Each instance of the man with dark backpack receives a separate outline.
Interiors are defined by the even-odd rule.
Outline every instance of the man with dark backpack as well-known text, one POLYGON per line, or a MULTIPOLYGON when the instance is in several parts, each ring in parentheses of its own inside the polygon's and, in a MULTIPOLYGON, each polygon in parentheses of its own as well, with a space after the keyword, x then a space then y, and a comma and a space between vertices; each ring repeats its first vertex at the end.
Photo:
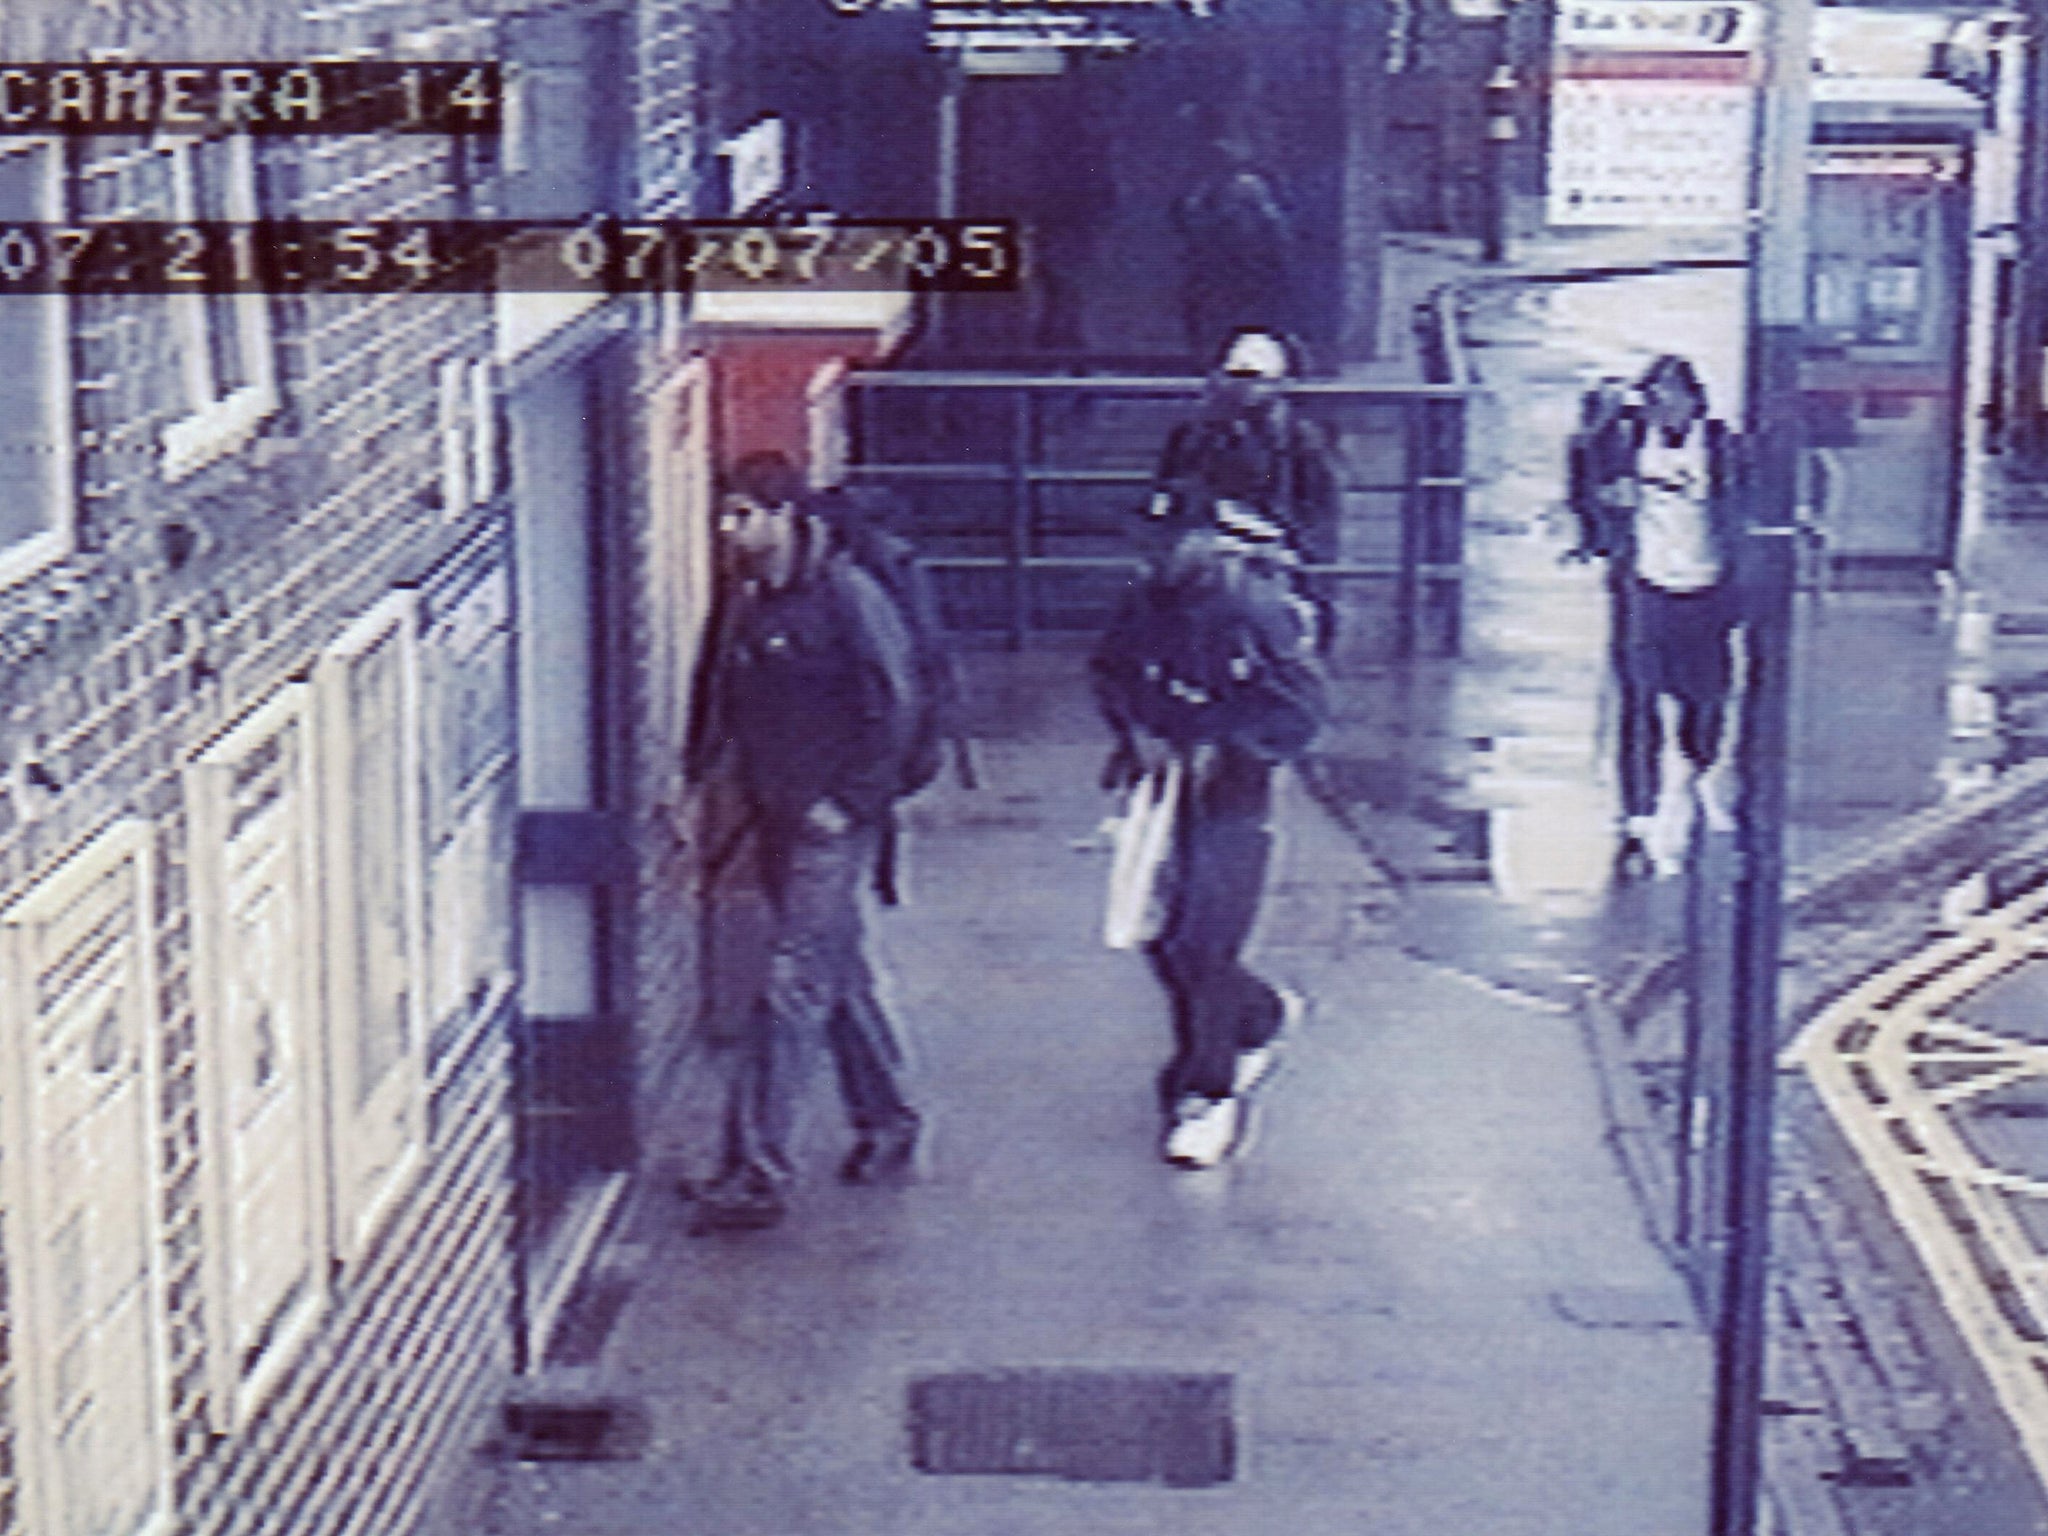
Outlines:
POLYGON ((1297 553, 1305 560, 1321 563, 1338 559, 1341 488, 1336 451, 1323 431, 1294 407, 1283 388, 1299 370, 1289 343, 1270 331, 1248 329, 1236 333, 1218 358, 1197 411, 1169 432, 1155 473, 1151 516, 1200 522, 1208 497, 1249 504, 1283 524, 1297 553))
POLYGON ((1682 862, 1657 848, 1667 700, 1698 809, 1711 829, 1732 829, 1736 812, 1730 771, 1720 752, 1734 679, 1731 639, 1741 623, 1737 566, 1745 513, 1742 448, 1732 428, 1710 413, 1705 387, 1688 359, 1668 353, 1655 359, 1636 382, 1633 398, 1607 385, 1582 400, 1582 425, 1570 443, 1568 490, 1581 529, 1576 555, 1606 559, 1610 597, 1610 648, 1619 699, 1618 740, 1623 820, 1614 865, 1621 878, 1676 870, 1682 862))
POLYGON ((1171 1005, 1176 1050, 1157 1081, 1165 1124, 1161 1155, 1182 1168, 1210 1168, 1235 1148, 1242 1130, 1242 1100, 1273 1065, 1275 1041, 1306 1006, 1298 995, 1270 984, 1245 966, 1240 955, 1256 918, 1271 853, 1270 817, 1275 770, 1303 755, 1327 717, 1326 686, 1316 660, 1313 610, 1287 580, 1278 535, 1235 534, 1213 525, 1184 532, 1116 617, 1092 656, 1097 701, 1117 740, 1103 777, 1104 788, 1124 788, 1171 757, 1179 759, 1181 791, 1168 862, 1166 916, 1147 952, 1171 1005))
POLYGON ((878 1000, 863 952, 858 881, 873 868, 923 710, 914 641, 891 595, 803 505, 802 483, 786 457, 765 452, 746 457, 725 477, 719 529, 730 575, 696 692, 689 749, 692 778, 721 784, 742 808, 730 858, 746 860, 771 913, 769 954, 732 1045, 719 1168, 710 1183, 695 1191, 694 1232, 763 1227, 782 1219, 794 1171, 789 1152, 796 1102, 811 1056, 823 1045, 832 1056, 856 1141, 840 1171, 848 1182, 879 1182, 906 1176, 914 1164, 922 1121, 905 1092, 902 1048, 878 1000))
MULTIPOLYGON (((1155 473, 1147 520, 1166 528, 1202 525, 1212 520, 1217 504, 1236 505, 1280 526, 1292 551, 1307 564, 1334 564, 1341 556, 1342 494, 1337 452, 1321 428, 1297 411, 1284 392, 1286 381, 1300 371, 1291 344, 1275 333, 1254 328, 1235 333, 1221 355, 1196 412, 1169 431, 1155 473)), ((1327 580, 1297 573, 1296 584, 1320 608, 1319 633, 1326 652, 1335 635, 1335 596, 1327 580)))

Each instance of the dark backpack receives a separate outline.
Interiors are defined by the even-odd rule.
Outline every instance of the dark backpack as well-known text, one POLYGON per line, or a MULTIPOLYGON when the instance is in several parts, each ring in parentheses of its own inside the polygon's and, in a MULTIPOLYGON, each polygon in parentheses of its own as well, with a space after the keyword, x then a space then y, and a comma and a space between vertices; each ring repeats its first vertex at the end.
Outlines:
MULTIPOLYGON (((977 787, 966 735, 957 676, 928 578, 910 545, 882 527, 872 502, 864 505, 843 492, 827 492, 818 505, 852 564, 869 577, 889 602, 890 636, 877 636, 888 653, 882 659, 904 698, 895 793, 898 800, 917 794, 939 777, 950 741, 962 787, 977 787)), ((884 905, 899 905, 898 858, 899 829, 893 807, 883 826, 874 874, 874 890, 884 905)))
POLYGON ((976 788, 965 728, 957 672, 928 576, 910 544, 881 526, 874 508, 860 507, 849 516, 851 497, 827 492, 820 509, 853 562, 875 580, 892 602, 909 645, 911 699, 905 739, 899 761, 898 799, 916 794, 936 780, 944 766, 950 743, 962 787, 976 788))
POLYGON ((1326 683, 1313 656, 1313 617, 1284 572, 1252 569, 1236 594, 1152 579, 1134 593, 1097 648, 1091 664, 1099 694, 1112 719, 1139 728, 1183 749, 1205 742, 1230 743, 1272 760, 1294 759, 1306 751, 1329 716, 1326 683))

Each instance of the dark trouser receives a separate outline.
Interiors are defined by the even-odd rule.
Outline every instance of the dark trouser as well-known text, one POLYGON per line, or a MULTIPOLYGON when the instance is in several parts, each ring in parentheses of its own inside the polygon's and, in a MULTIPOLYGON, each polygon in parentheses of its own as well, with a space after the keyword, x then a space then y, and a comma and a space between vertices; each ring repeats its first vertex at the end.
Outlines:
POLYGON ((858 1133, 884 1130, 916 1120, 902 1085, 903 1061, 900 1043, 874 995, 873 979, 863 953, 859 885, 873 868, 879 832, 870 825, 832 836, 808 827, 763 838, 762 875, 775 910, 777 929, 764 983, 735 1048, 725 1112, 719 1183, 775 1189, 793 1177, 789 1148, 798 1099, 820 1045, 831 1052, 850 1122, 858 1133))
POLYGON ((1267 1044, 1278 1031, 1282 1017, 1281 999, 1272 987, 1244 967, 1239 956, 1255 921, 1271 853, 1272 765, 1226 748, 1207 780, 1189 789, 1179 817, 1166 922, 1147 952, 1169 995, 1177 1050, 1158 1080, 1162 1101, 1168 1106, 1187 1095, 1221 1098, 1231 1095, 1238 1052, 1267 1044))
POLYGON ((1619 754, 1624 813, 1632 817, 1652 815, 1658 802, 1663 729, 1659 700, 1669 694, 1678 704, 1679 747, 1694 767, 1707 768, 1717 754, 1732 677, 1729 642, 1734 620, 1732 596, 1725 583, 1697 593, 1672 593, 1626 574, 1612 581, 1612 648, 1619 686, 1619 754))

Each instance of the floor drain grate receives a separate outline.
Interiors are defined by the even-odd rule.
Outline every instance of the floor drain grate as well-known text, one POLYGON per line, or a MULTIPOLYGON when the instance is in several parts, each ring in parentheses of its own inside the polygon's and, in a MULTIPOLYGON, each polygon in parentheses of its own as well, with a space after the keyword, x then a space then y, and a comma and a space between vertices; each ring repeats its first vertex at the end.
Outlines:
POLYGON ((504 1459, 528 1461, 606 1461, 635 1459, 644 1453, 650 1437, 647 1413, 641 1404, 612 1399, 572 1401, 524 1401, 502 1404, 499 1435, 485 1450, 504 1459))
POLYGON ((1203 1487, 1231 1481, 1236 1470, 1230 1375, 1062 1370, 1015 1370, 926 1377, 910 1383, 907 1408, 913 1466, 927 1474, 1044 1476, 1089 1482, 1159 1482, 1178 1487, 1203 1487))

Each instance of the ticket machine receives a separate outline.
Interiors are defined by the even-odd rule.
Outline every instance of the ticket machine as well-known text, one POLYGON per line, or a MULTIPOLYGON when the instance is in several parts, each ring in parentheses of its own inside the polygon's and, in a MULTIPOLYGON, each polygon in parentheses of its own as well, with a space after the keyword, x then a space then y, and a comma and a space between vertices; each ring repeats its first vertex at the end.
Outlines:
POLYGON ((1821 492, 1817 507, 1831 561, 1840 573, 1925 573, 1947 567, 1955 555, 1961 500, 1967 321, 1977 269, 1970 254, 1972 147, 1985 115, 1980 99, 1942 80, 1818 76, 1814 81, 1814 141, 1811 149, 1809 322, 1801 378, 1821 492))

